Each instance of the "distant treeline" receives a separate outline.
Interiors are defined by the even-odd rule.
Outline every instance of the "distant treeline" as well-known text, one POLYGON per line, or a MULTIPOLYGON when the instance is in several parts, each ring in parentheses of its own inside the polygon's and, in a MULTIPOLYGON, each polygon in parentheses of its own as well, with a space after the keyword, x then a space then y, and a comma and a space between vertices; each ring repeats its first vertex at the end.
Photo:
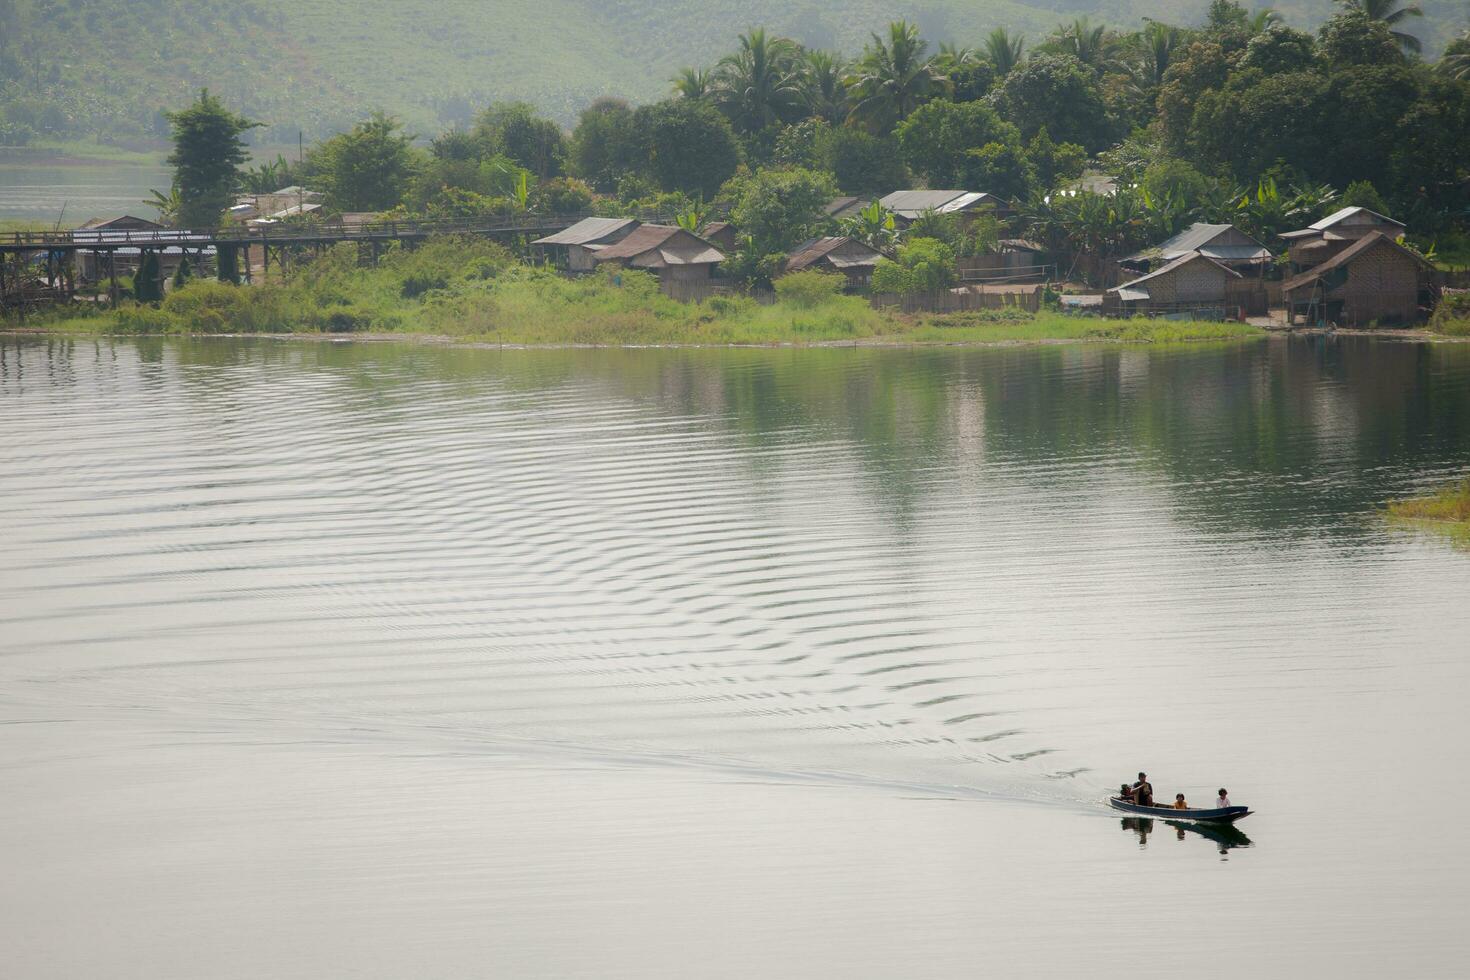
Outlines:
MULTIPOLYGON (((734 267, 756 272, 823 223, 810 204, 839 193, 866 197, 913 185, 984 190, 1023 204, 1018 230, 1101 254, 1158 240, 1193 220, 1229 220, 1265 237, 1310 221, 1332 206, 1357 202, 1407 221, 1412 232, 1448 251, 1461 248, 1470 199, 1470 38, 1459 39, 1433 64, 1416 56, 1410 9, 1374 0, 1355 0, 1313 34, 1290 27, 1270 12, 1251 13, 1231 0, 1214 0, 1202 27, 1184 28, 1153 22, 1125 33, 1080 20, 1058 28, 1034 47, 998 29, 979 48, 931 47, 912 23, 894 22, 852 60, 756 29, 739 37, 736 49, 710 66, 690 66, 677 74, 668 100, 636 107, 615 99, 598 99, 583 109, 570 133, 523 102, 491 105, 470 126, 450 129, 423 146, 383 113, 313 146, 299 165, 278 161, 244 173, 244 186, 262 191, 298 181, 325 193, 329 209, 455 217, 529 209, 618 213, 640 208, 686 213, 697 227, 706 201, 730 203, 745 239, 734 267), (1116 194, 1059 193, 1087 171, 1114 179, 1116 194)), ((882 215, 874 214, 860 237, 882 236, 882 215)))

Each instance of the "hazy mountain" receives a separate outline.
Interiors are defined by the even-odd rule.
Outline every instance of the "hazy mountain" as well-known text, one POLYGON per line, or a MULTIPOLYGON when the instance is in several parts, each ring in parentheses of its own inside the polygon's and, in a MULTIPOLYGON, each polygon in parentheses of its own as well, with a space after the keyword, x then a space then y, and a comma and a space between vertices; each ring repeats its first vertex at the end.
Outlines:
MULTIPOLYGON (((1034 40, 1059 21, 1078 15, 1133 28, 1145 16, 1184 24, 1199 23, 1208 0, 1119 0, 841 0, 685 0, 676 4, 638 0, 93 0, 0 0, 0 109, 12 122, 29 120, 36 130, 163 135, 161 109, 176 105, 206 85, 248 114, 269 124, 261 138, 293 141, 299 127, 310 137, 347 126, 372 107, 386 108, 426 132, 470 115, 476 106, 495 99, 530 100, 565 122, 594 96, 614 94, 645 101, 668 93, 670 75, 683 65, 707 65, 731 47, 737 32, 759 24, 813 46, 856 52, 873 29, 902 16, 918 23, 931 43, 975 44, 996 25, 1023 32, 1034 40)), ((1435 51, 1465 20, 1462 0, 1427 0, 1425 20, 1410 25, 1435 51)), ((1314 26, 1336 9, 1331 0, 1293 0, 1276 5, 1292 25, 1314 26)))

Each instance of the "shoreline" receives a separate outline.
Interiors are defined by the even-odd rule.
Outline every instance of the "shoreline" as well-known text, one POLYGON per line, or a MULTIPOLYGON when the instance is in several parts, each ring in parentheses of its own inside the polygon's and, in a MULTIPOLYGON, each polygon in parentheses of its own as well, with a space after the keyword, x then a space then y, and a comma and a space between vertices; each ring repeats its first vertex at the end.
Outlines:
POLYGON ((154 338, 254 340, 377 344, 398 343, 454 349, 567 350, 709 349, 782 350, 857 348, 890 349, 921 348, 995 348, 1072 345, 1118 345, 1132 347, 1182 346, 1249 342, 1296 337, 1364 337, 1403 343, 1470 343, 1470 337, 1445 336, 1425 330, 1361 329, 1262 329, 1257 333, 1238 336, 1162 340, 1105 336, 1004 338, 907 339, 900 336, 815 340, 784 339, 765 342, 636 342, 616 343, 519 341, 457 336, 445 333, 376 331, 337 333, 314 331, 286 332, 178 332, 131 334, 114 332, 22 327, 13 324, 0 326, 0 337, 59 337, 85 339, 143 339, 154 338))

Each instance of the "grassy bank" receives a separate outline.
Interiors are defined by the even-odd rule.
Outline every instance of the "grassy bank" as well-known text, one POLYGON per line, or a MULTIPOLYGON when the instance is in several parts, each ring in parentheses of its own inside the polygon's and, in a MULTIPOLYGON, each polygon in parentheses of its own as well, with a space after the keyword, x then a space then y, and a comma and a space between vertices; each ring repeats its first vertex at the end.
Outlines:
POLYGON ((301 269, 288 280, 242 288, 211 281, 195 281, 175 290, 158 306, 127 305, 115 312, 99 309, 79 314, 75 309, 29 324, 58 332, 135 334, 300 333, 428 334, 460 340, 528 344, 748 344, 862 342, 966 343, 1062 340, 1106 340, 1146 342, 1234 339, 1260 335, 1257 329, 1237 324, 1143 320, 1113 321, 1011 310, 915 317, 870 308, 866 299, 835 294, 832 278, 793 277, 780 281, 777 302, 765 306, 745 296, 717 296, 699 305, 675 302, 661 294, 652 275, 631 270, 572 280, 545 269, 526 267, 502 247, 482 241, 440 240, 413 250, 391 249, 376 268, 360 267, 355 246, 341 246, 301 269))
POLYGON ((1392 502, 1388 505, 1388 515, 1393 520, 1427 528, 1446 534, 1458 543, 1470 545, 1470 477, 1431 496, 1392 502))
POLYGON ((1447 336, 1470 337, 1470 293, 1456 293, 1446 292, 1430 320, 1429 327, 1431 331, 1447 336))

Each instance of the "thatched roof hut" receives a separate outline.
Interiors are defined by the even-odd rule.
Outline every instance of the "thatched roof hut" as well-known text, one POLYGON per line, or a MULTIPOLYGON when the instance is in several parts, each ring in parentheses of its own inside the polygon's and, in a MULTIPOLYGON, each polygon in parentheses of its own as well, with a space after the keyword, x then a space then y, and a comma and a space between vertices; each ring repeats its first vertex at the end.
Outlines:
POLYGON ((1359 206, 1343 208, 1303 229, 1281 233, 1280 237, 1288 242, 1290 262, 1294 271, 1300 272, 1329 260, 1355 242, 1375 232, 1396 239, 1407 229, 1404 223, 1359 206))
POLYGON ((1154 271, 1107 290, 1103 297, 1106 309, 1133 312, 1169 312, 1227 306, 1230 281, 1242 279, 1241 274, 1196 250, 1182 255, 1154 271))
POLYGON ((711 276, 714 266, 725 259, 724 254, 705 240, 679 227, 648 224, 638 227, 621 240, 594 253, 594 263, 616 262, 624 266, 653 270, 663 280, 707 279, 711 276))
POLYGON ((572 271, 584 272, 592 270, 595 265, 593 258, 596 252, 620 241, 639 227, 640 222, 633 218, 591 217, 582 220, 560 232, 535 240, 532 245, 552 252, 572 271))
POLYGON ((811 240, 797 247, 786 260, 784 271, 793 272, 809 269, 842 273, 854 284, 866 283, 871 277, 875 266, 883 257, 878 251, 862 242, 846 236, 831 236, 811 240))
POLYGON ((1379 323, 1409 323, 1419 318, 1420 308, 1431 300, 1431 265, 1424 258, 1380 232, 1372 232, 1350 244, 1330 259, 1284 282, 1282 286, 1283 298, 1291 314, 1304 314, 1310 322, 1321 322, 1352 326, 1363 326, 1379 323))

